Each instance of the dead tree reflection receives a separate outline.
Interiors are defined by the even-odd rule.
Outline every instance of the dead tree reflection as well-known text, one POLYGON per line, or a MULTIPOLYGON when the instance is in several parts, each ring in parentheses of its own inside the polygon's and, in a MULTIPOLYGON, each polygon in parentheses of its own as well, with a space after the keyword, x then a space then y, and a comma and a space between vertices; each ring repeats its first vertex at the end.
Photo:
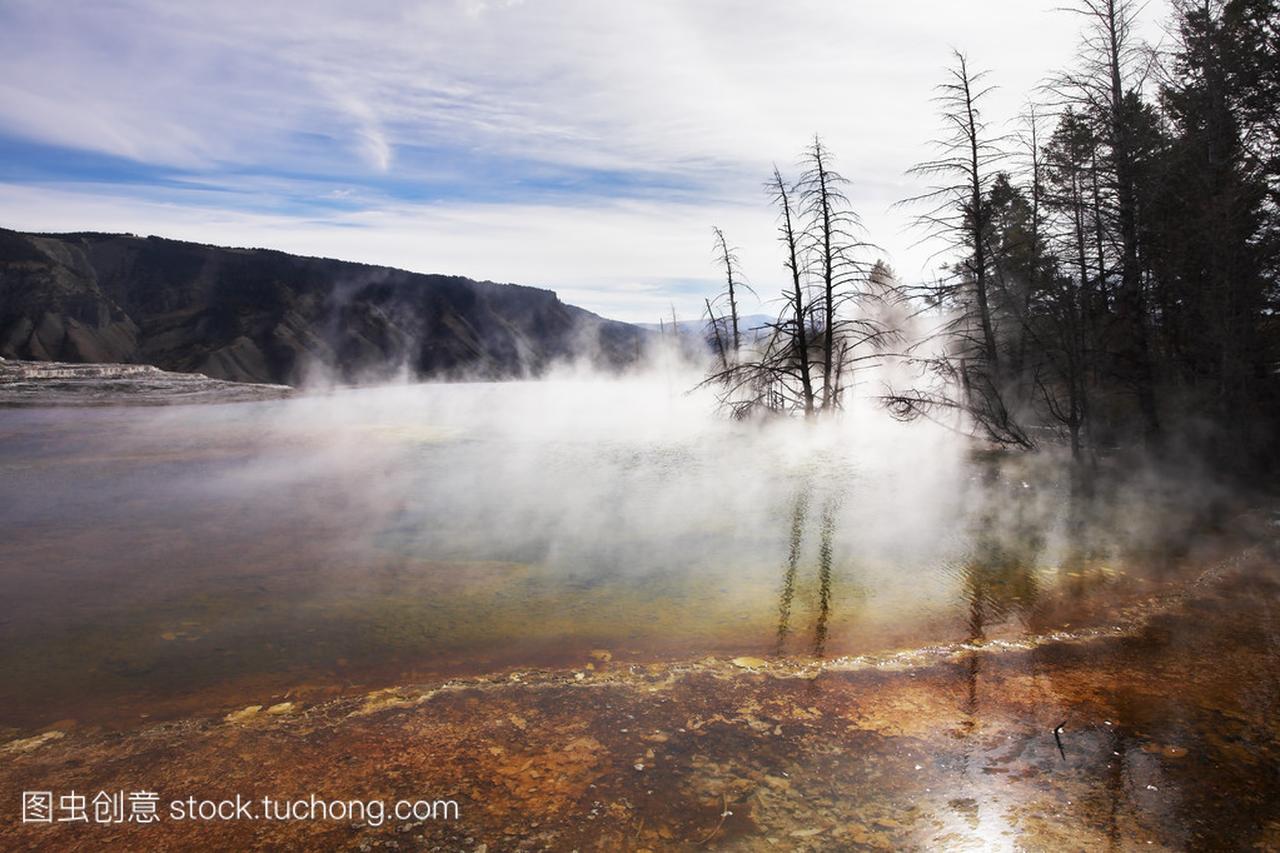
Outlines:
POLYGON ((824 656, 827 637, 831 595, 832 540, 835 528, 835 502, 833 498, 828 498, 823 509, 820 532, 819 561, 819 587, 818 610, 814 631, 813 656, 818 659, 824 656))
POLYGON ((798 492, 793 509, 787 563, 780 595, 779 616, 776 638, 775 656, 782 656, 786 639, 790 631, 790 620, 797 570, 801 554, 801 549, 810 496, 809 489, 807 485, 798 492))
MULTIPOLYGON (((1015 617, 1028 624, 1040 593, 1035 567, 1045 546, 1039 518, 1033 516, 1027 496, 1010 491, 1024 488, 1021 483, 1002 484, 994 467, 985 475, 979 504, 970 534, 971 548, 965 559, 950 570, 958 581, 959 602, 964 611, 964 640, 970 647, 959 667, 963 683, 956 734, 962 756, 957 768, 966 780, 975 780, 985 773, 987 758, 980 738, 974 737, 981 725, 981 700, 980 685, 986 653, 981 649, 993 629, 1015 617)), ((977 800, 962 797, 954 801, 969 804, 975 826, 980 808, 977 800)))
MULTIPOLYGON (((833 543, 840 498, 836 495, 828 495, 823 500, 819 529, 816 601, 814 615, 813 635, 810 651, 814 657, 821 658, 825 653, 832 607, 832 592, 834 547, 833 543)), ((793 630, 791 623, 800 565, 802 559, 805 534, 811 502, 811 488, 807 484, 798 491, 793 506, 787 559, 779 596, 778 619, 775 642, 775 656, 782 656, 786 650, 787 641, 793 630)))
MULTIPOLYGON (((993 470, 986 478, 984 502, 975 519, 970 555, 954 572, 958 579, 961 601, 965 608, 965 641, 977 647, 986 642, 989 629, 1016 617, 1027 623, 1041 593, 1035 565, 1044 547, 1044 537, 1037 522, 1026 508, 1029 502, 1001 487, 993 470)), ((978 683, 981 671, 982 652, 974 647, 965 660, 966 689, 961 728, 966 733, 974 727, 978 711, 978 683)))
POLYGON ((1020 483, 1003 486, 996 481, 996 474, 993 470, 986 478, 984 503, 976 516, 970 554, 957 571, 962 599, 967 606, 967 641, 971 643, 985 642, 988 626, 1003 623, 1015 616, 1027 621, 1041 593, 1035 565, 1046 544, 1040 521, 1029 508, 1031 501, 1012 490, 1022 488, 1020 483))

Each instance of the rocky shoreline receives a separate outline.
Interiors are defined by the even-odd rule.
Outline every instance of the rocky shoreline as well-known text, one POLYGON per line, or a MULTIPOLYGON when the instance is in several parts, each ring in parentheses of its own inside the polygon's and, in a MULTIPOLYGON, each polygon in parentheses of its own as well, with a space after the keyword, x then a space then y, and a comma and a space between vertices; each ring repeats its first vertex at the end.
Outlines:
POLYGON ((38 826, 0 823, 0 845, 16 849, 56 843, 60 849, 223 848, 498 850, 772 850, 988 848, 1017 839, 1028 849, 1098 849, 1121 837, 1150 850, 1204 849, 1251 841, 1264 848, 1280 842, 1274 788, 1264 783, 1280 755, 1268 646, 1241 627, 1270 624, 1276 587, 1272 554, 1256 550, 1219 567, 1115 631, 1046 636, 1038 644, 963 644, 907 659, 806 663, 746 658, 640 664, 617 661, 603 648, 566 671, 520 671, 310 702, 285 693, 230 711, 122 732, 64 726, 5 744, 0 801, 16 805, 21 790, 156 791, 162 803, 185 798, 322 798, 330 801, 447 799, 460 804, 455 820, 231 820, 38 826))
POLYGON ((13 360, 0 357, 0 407, 15 407, 196 404, 246 402, 280 399, 295 395, 296 389, 288 386, 237 382, 215 379, 202 374, 165 371, 150 365, 128 364, 90 364, 13 360))

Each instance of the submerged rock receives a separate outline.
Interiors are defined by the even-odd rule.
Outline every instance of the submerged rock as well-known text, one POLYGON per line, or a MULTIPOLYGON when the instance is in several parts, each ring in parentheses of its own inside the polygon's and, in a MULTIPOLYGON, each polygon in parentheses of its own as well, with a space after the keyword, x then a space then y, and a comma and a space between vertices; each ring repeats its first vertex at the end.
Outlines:
POLYGON ((243 722, 257 715, 263 709, 263 705, 250 705, 238 711, 231 712, 224 717, 224 720, 229 723, 238 723, 243 722))
POLYGON ((28 752, 50 742, 63 738, 65 735, 63 731, 54 730, 44 732, 38 735, 22 739, 11 741, 3 746, 0 751, 9 752, 28 752))

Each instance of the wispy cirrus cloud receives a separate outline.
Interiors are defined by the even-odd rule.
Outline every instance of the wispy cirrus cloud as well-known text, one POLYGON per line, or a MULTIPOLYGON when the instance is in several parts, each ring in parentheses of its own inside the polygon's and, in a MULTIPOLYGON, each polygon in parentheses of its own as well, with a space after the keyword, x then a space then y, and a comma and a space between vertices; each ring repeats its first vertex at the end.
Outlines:
POLYGON ((907 275, 922 274, 923 259, 891 203, 916 191, 902 173, 925 153, 936 124, 929 98, 952 45, 962 46, 1003 85, 989 107, 994 119, 1016 114, 1028 89, 1071 56, 1075 22, 1045 4, 1008 0, 740 3, 727 0, 603 4, 586 0, 384 2, 358 9, 330 0, 301 4, 242 0, 182 5, 153 0, 47 3, 11 0, 0 9, 0 222, 9 227, 147 229, 212 241, 256 230, 288 242, 279 248, 536 283, 567 290, 589 307, 637 318, 667 309, 661 282, 686 313, 700 302, 679 283, 712 278, 706 234, 712 222, 728 228, 764 289, 779 272, 760 184, 775 159, 786 169, 811 133, 821 132, 838 153, 871 236, 907 275), (429 226, 449 239, 423 236, 429 226))

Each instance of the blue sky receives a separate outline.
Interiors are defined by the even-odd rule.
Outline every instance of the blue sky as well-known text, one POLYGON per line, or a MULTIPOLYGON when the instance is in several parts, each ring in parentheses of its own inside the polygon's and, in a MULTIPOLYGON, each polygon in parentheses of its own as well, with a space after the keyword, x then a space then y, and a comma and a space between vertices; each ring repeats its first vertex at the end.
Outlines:
POLYGON ((248 245, 551 287, 569 301, 620 319, 650 320, 671 310, 691 317, 716 285, 710 227, 719 224, 740 248, 747 275, 766 297, 782 277, 761 185, 775 160, 786 172, 811 134, 821 132, 853 182, 853 200, 873 239, 905 278, 928 276, 928 250, 917 246, 894 202, 920 190, 903 173, 925 155, 937 124, 929 98, 953 45, 962 48, 1001 85, 988 110, 996 123, 1016 116, 1031 88, 1072 55, 1076 22, 1044 3, 1023 0, 881 0, 775 3, 562 0, 335 3, 219 2, 7 2, 0 4, 0 225, 19 229, 127 231, 234 245, 248 245))

